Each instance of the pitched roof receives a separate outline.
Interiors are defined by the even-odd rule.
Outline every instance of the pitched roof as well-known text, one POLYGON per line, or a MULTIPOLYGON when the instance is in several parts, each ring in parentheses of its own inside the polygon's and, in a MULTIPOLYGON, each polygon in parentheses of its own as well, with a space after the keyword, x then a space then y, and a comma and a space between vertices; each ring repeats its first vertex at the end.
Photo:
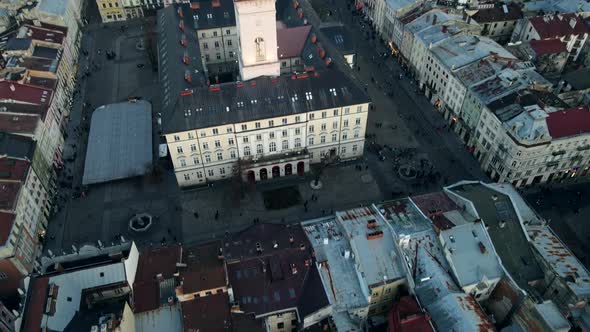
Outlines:
POLYGON ((497 22, 517 20, 523 17, 522 11, 519 4, 513 3, 505 4, 499 4, 495 5, 491 8, 479 9, 476 13, 471 16, 476 22, 480 23, 497 22))
POLYGON ((538 56, 549 54, 554 54, 558 53, 567 52, 566 44, 558 39, 549 39, 545 40, 534 40, 530 41, 530 46, 535 52, 538 56))
POLYGON ((580 107, 572 108, 565 110, 548 113, 546 120, 549 132, 552 138, 559 138, 572 136, 586 133, 590 133, 590 105, 580 107))
POLYGON ((199 29, 206 29, 235 26, 236 25, 234 5, 232 0, 212 0, 210 1, 191 1, 193 4, 174 5, 174 9, 178 11, 178 8, 182 8, 183 15, 188 16, 193 16, 194 25, 190 28, 199 29), (199 3, 196 5, 193 3, 199 3))
POLYGON ((31 46, 32 40, 29 38, 10 38, 6 44, 5 49, 9 51, 18 51, 27 50, 31 46))
POLYGON ((140 253, 135 280, 133 287, 134 312, 138 313, 156 309, 160 306, 160 287, 156 275, 161 274, 163 279, 173 278, 176 271, 176 264, 180 257, 180 245, 172 245, 170 246, 148 249, 140 253))
POLYGON ((27 295, 27 301, 25 306, 24 323, 24 331, 38 331, 40 330, 44 312, 45 312, 46 302, 48 291, 49 277, 41 277, 37 278, 33 278, 29 287, 29 291, 27 295))
POLYGON ((16 215, 12 213, 0 212, 0 246, 4 246, 9 238, 16 215))
POLYGON ((388 331, 395 332, 429 332, 427 331, 435 332, 429 321, 429 319, 426 314, 420 307, 416 300, 413 296, 402 296, 393 306, 388 316, 388 331))
POLYGON ((530 22, 533 26, 541 38, 544 39, 552 38, 570 35, 576 35, 590 32, 587 26, 585 25, 583 20, 575 14, 567 14, 549 15, 533 17, 529 18, 530 22))
POLYGON ((182 255, 183 253, 182 262, 188 266, 185 268, 181 268, 179 276, 182 281, 182 289, 185 294, 226 286, 226 278, 223 260, 218 258, 219 250, 222 246, 221 242, 216 241, 208 244, 183 248, 182 255))
POLYGON ((290 28, 278 29, 277 32, 278 55, 279 59, 283 59, 288 58, 297 57, 301 56, 306 41, 308 37, 311 30, 311 26, 307 25, 308 26, 302 26, 290 28))
POLYGON ((0 155, 4 155, 15 158, 32 160, 34 150, 36 144, 31 138, 18 135, 15 135, 4 132, 0 132, 0 155))
POLYGON ((8 114, 0 113, 0 131, 4 132, 20 134, 25 134, 32 135, 35 131, 39 124, 40 117, 36 115, 20 115, 8 114))
POLYGON ((197 297, 193 300, 181 302, 181 307, 183 319, 183 330, 186 332, 200 331, 223 332, 230 330, 232 324, 231 319, 229 298, 226 292, 202 297, 197 297))
POLYGON ((53 90, 21 83, 2 80, 0 82, 0 100, 5 100, 10 99, 19 102, 29 103, 35 105, 49 105, 53 94, 53 90))
POLYGON ((262 77, 243 83, 231 83, 223 84, 213 90, 206 87, 193 89, 188 96, 179 97, 178 103, 174 109, 162 115, 163 133, 170 133, 233 123, 243 122, 302 113, 315 110, 328 109, 351 105, 361 104, 369 102, 367 94, 362 90, 343 73, 335 70, 326 70, 319 72, 302 74, 297 76, 283 76, 276 78, 262 77), (187 114, 188 109, 192 111, 187 114))

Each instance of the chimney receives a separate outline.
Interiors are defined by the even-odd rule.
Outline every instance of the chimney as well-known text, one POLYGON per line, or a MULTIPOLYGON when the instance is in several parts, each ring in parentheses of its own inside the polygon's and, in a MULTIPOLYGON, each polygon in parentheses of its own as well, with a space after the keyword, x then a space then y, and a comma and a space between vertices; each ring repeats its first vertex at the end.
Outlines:
POLYGON ((570 20, 569 24, 573 30, 575 28, 577 21, 575 17, 572 17, 570 20))
POLYGON ((437 16, 436 13, 433 17, 433 20, 432 25, 436 25, 437 21, 437 16))
POLYGON ((447 33, 447 26, 443 25, 442 28, 442 33, 447 33))

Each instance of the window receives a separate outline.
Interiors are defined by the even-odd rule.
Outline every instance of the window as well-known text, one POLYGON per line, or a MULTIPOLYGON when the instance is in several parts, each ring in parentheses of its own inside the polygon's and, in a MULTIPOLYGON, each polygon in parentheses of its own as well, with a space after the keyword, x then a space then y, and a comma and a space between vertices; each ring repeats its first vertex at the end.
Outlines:
POLYGON ((337 140, 337 134, 335 133, 333 134, 332 135, 332 142, 336 142, 337 140))
POLYGON ((217 155, 217 160, 219 161, 223 160, 223 154, 222 152, 218 152, 217 155))
POLYGON ((187 163, 186 165, 186 160, 184 159, 180 159, 180 166, 182 167, 186 167, 187 163))
POLYGON ((287 118, 283 118, 282 120, 282 124, 285 125, 289 122, 288 121, 287 118))
POLYGON ((193 159, 193 163, 196 165, 200 164, 199 163, 199 158, 198 157, 194 157, 193 159))
POLYGON ((284 327, 284 322, 280 322, 278 323, 277 324, 277 328, 279 329, 283 329, 284 327))
POLYGON ((229 138, 228 140, 228 144, 230 145, 234 145, 234 139, 233 138, 229 138))
POLYGON ((353 152, 357 152, 358 148, 357 145, 353 145, 352 150, 353 152))
POLYGON ((327 138, 323 135, 321 136, 320 137, 320 143, 325 143, 326 139, 327 138))
POLYGON ((261 125, 260 126, 260 122, 255 122, 255 128, 258 129, 259 129, 261 125))
POLYGON ((256 136, 256 140, 258 141, 262 140, 262 135, 261 134, 257 134, 256 136))
POLYGON ((174 135, 174 139, 175 141, 179 141, 180 139, 181 138, 177 135, 174 135))
POLYGON ((242 131, 243 130, 247 130, 247 126, 248 125, 244 124, 242 125, 241 126, 242 131))
POLYGON ((190 179, 190 178, 189 174, 184 174, 184 179, 185 181, 189 181, 190 179))
POLYGON ((356 118, 355 123, 355 125, 360 125, 361 123, 361 118, 356 118))
POLYGON ((205 56, 205 60, 208 61, 210 60, 210 58, 209 54, 206 54, 205 56))
POLYGON ((191 144, 190 146, 191 152, 195 152, 197 151, 196 146, 196 144, 191 144))
POLYGON ((230 150, 230 158, 234 159, 235 157, 236 159, 236 154, 235 150, 230 150))
POLYGON ((243 138, 243 143, 248 143, 248 137, 246 136, 244 137, 243 138))
POLYGON ((269 146, 269 151, 271 152, 275 152, 276 150, 276 144, 275 142, 271 142, 269 146))
POLYGON ((309 115, 309 119, 312 120, 314 119, 314 113, 310 113, 309 115))
POLYGON ((205 41, 203 44, 203 48, 206 49, 208 49, 208 45, 205 41))
POLYGON ((206 143, 205 141, 202 145, 204 150, 208 150, 209 149, 207 141, 206 143))
POLYGON ((213 33, 213 37, 214 35, 216 38, 217 34, 217 31, 214 31, 213 33))
POLYGON ((333 123, 333 129, 337 129, 338 127, 338 123, 339 122, 335 121, 333 123))
POLYGON ((209 169, 208 172, 208 176, 214 176, 214 171, 211 169, 209 169))
POLYGON ((281 65, 284 69, 287 65, 286 61, 282 61, 281 64, 281 65))
POLYGON ((201 34, 202 38, 206 38, 206 34, 204 33, 201 34))
POLYGON ((296 128, 295 130, 295 134, 297 135, 300 135, 301 132, 300 128, 296 128))
POLYGON ((347 132, 344 132, 342 135, 342 140, 346 140, 347 138, 347 132))
POLYGON ((216 59, 219 60, 221 59, 221 54, 220 53, 216 53, 216 59))
POLYGON ((234 52, 233 51, 229 51, 228 54, 230 58, 233 58, 234 56, 234 52))
POLYGON ((348 127, 349 123, 349 121, 348 120, 344 120, 343 123, 343 127, 348 127))
POLYGON ((359 131, 357 130, 358 131, 354 131, 354 138, 358 138, 359 136, 359 131))
POLYGON ((301 117, 300 116, 296 116, 295 118, 295 122, 300 122, 301 121, 301 117))
POLYGON ((308 141, 308 145, 313 145, 314 143, 314 137, 309 137, 308 141))
POLYGON ((231 34, 230 29, 226 29, 226 31, 225 29, 226 35, 230 35, 231 34))
POLYGON ((338 109, 335 109, 333 112, 334 117, 335 116, 338 116, 338 109))
POLYGON ((273 120, 269 120, 268 122, 268 126, 271 127, 275 126, 274 125, 274 121, 273 120))
POLYGON ((216 148, 220 148, 221 146, 220 142, 221 141, 217 140, 214 142, 216 148))
POLYGON ((188 135, 189 140, 190 139, 194 139, 195 138, 192 132, 189 132, 188 135))
POLYGON ((300 148, 301 146, 301 140, 300 138, 296 138, 295 141, 295 148, 300 148))
POLYGON ((257 144, 257 154, 262 154, 263 152, 263 145, 261 144, 257 144))
POLYGON ((275 133, 274 132, 270 132, 269 134, 269 138, 272 139, 276 138, 275 137, 275 133))
POLYGON ((282 133, 282 137, 287 137, 288 133, 288 131, 287 130, 283 130, 282 133))
POLYGON ((344 110, 345 115, 346 114, 349 114, 350 110, 349 106, 348 108, 347 106, 344 110))
POLYGON ((309 132, 312 133, 314 132, 314 127, 315 126, 311 125, 309 127, 309 132))
POLYGON ((220 168, 219 171, 221 175, 224 175, 226 172, 225 168, 220 168))
POLYGON ((324 118, 326 118, 327 114, 325 111, 321 113, 321 117, 324 118))
POLYGON ((226 133, 232 133, 233 132, 233 128, 231 127, 227 127, 226 131, 228 132, 226 133))
POLYGON ((326 124, 324 123, 322 124, 321 125, 321 131, 325 131, 326 129, 326 124))
POLYGON ((211 157, 208 153, 206 156, 205 154, 205 161, 206 163, 210 163, 211 161, 211 157))
POLYGON ((246 146, 245 148, 244 146, 244 156, 250 156, 250 147, 246 146))
POLYGON ((183 152, 183 148, 180 146, 178 146, 177 149, 177 153, 182 154, 183 152))
POLYGON ((289 149, 289 144, 287 140, 283 140, 282 143, 282 150, 286 150, 289 149))
POLYGON ((341 148, 341 152, 342 154, 346 153, 346 147, 344 146, 342 147, 341 148))
POLYGON ((357 113, 362 112, 362 106, 358 105, 360 106, 357 106, 357 113))
POLYGON ((202 137, 206 137, 206 132, 202 131, 200 133, 201 138, 202 137))

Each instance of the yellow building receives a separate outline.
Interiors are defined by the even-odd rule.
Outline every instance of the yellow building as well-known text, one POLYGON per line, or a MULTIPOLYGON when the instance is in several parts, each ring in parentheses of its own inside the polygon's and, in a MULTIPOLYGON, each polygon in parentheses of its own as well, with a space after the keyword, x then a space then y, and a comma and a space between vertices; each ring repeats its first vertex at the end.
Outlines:
POLYGON ((120 21, 126 21, 126 14, 124 9, 120 0, 96 0, 101 16, 103 24, 104 23, 120 21))

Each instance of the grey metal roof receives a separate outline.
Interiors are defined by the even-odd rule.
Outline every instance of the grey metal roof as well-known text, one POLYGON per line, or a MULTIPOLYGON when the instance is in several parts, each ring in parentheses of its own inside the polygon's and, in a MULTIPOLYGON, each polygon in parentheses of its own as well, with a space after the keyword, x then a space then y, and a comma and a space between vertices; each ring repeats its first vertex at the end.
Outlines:
POLYGON ((194 88, 191 95, 179 97, 175 107, 162 115, 162 127, 165 134, 226 124, 249 121, 319 110, 366 103, 370 101, 368 95, 358 87, 342 72, 328 69, 324 71, 307 73, 296 77, 290 75, 274 78, 262 77, 243 83, 233 83, 221 84, 218 91, 212 91, 211 87, 194 88), (308 97, 307 93, 311 93, 311 99, 308 97))
POLYGON ((12 38, 8 40, 8 41, 5 49, 10 51, 11 50, 28 50, 32 42, 32 39, 28 38, 12 38))
POLYGON ((590 88, 590 68, 581 68, 581 69, 574 71, 568 73, 563 75, 563 79, 570 84, 573 88, 577 90, 581 90, 590 88))
POLYGON ((206 29, 236 26, 234 3, 233 0, 219 0, 219 6, 214 8, 213 3, 215 1, 199 1, 199 9, 192 9, 189 4, 176 5, 184 11, 185 16, 193 16, 193 23, 192 27, 196 29, 206 29))
POLYGON ((0 155, 5 155, 9 157, 20 158, 32 160, 35 147, 35 143, 32 139, 18 135, 9 134, 4 132, 0 132, 0 155))
POLYGON ((331 39, 333 43, 339 50, 345 54, 349 54, 355 52, 354 46, 350 32, 344 25, 338 25, 334 26, 328 26, 320 28, 321 32, 326 36, 331 39))
POLYGON ((145 101, 138 101, 134 103, 128 102, 104 105, 95 110, 92 116, 83 180, 83 185, 105 182, 145 174, 152 162, 152 135, 151 104, 145 101))

